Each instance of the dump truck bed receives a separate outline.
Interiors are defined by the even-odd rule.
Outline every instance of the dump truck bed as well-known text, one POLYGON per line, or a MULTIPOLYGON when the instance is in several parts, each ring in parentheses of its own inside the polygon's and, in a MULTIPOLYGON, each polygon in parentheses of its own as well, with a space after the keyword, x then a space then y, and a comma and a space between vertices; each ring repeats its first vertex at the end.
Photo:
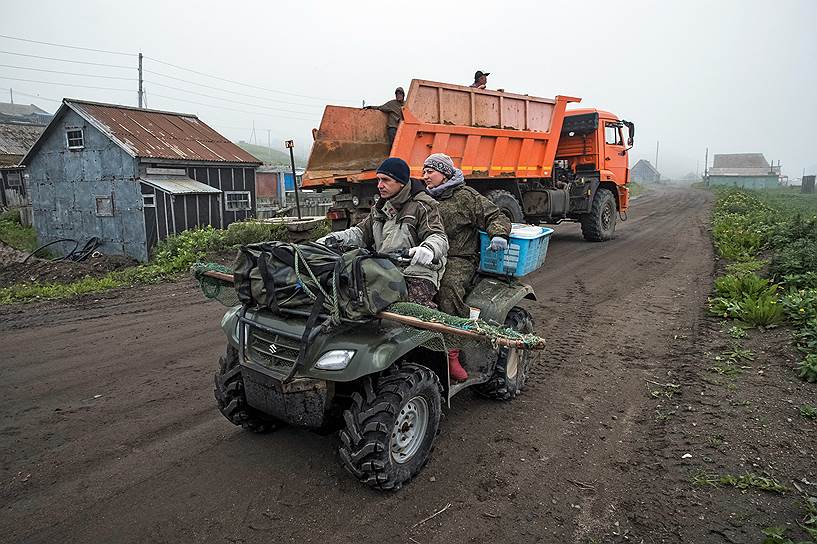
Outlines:
POLYGON ((389 146, 386 125, 386 114, 379 111, 327 105, 313 144, 303 182, 305 189, 374 179, 377 165, 389 156, 401 157, 409 164, 412 176, 420 177, 423 162, 429 154, 439 152, 448 154, 468 178, 512 177, 549 177, 555 155, 567 103, 581 101, 577 98, 561 96, 552 99, 514 94, 422 80, 412 80, 403 112, 404 118, 397 131, 393 145, 389 146))

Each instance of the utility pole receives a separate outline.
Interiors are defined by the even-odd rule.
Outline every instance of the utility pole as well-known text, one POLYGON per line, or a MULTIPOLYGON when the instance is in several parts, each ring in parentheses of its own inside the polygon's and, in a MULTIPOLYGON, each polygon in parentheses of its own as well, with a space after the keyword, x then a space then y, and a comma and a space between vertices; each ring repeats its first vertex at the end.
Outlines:
POLYGON ((10 103, 13 104, 14 104, 13 95, 13 89, 10 88, 9 90, 10 92, 10 103))
POLYGON ((138 107, 143 109, 143 54, 139 51, 138 58, 138 107))
POLYGON ((285 143, 285 147, 289 149, 290 153, 291 163, 291 167, 293 179, 293 184, 295 193, 295 197, 297 212, 297 216, 300 221, 302 219, 301 210, 299 200, 299 190, 294 159, 294 140, 286 140, 285 143))
POLYGON ((654 166, 657 172, 658 171, 658 167, 659 147, 659 141, 656 142, 656 147, 655 162, 654 166))
POLYGON ((708 147, 706 147, 705 158, 704 174, 703 177, 705 184, 705 186, 709 187, 708 178, 708 147))

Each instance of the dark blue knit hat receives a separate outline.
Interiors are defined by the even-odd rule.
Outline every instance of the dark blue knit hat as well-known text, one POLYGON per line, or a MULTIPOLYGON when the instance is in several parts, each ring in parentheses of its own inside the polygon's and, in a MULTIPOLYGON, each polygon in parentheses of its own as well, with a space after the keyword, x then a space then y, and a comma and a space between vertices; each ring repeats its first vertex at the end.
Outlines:
POLYGON ((384 174, 405 185, 410 182, 410 169, 407 163, 402 159, 394 157, 390 157, 383 161, 377 170, 377 173, 384 174))

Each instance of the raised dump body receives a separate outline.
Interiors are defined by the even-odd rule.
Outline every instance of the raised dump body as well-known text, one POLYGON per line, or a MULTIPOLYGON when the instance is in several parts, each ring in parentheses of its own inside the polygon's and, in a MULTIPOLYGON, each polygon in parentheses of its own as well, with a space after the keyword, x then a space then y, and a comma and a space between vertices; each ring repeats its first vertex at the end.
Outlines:
POLYGON ((411 166, 413 176, 420 176, 424 159, 431 153, 441 152, 448 154, 467 177, 488 178, 492 177, 549 176, 567 103, 578 102, 577 98, 558 96, 552 99, 507 93, 421 80, 412 80, 404 110, 404 120, 398 129, 393 146, 389 148, 384 114, 378 111, 334 106, 327 106, 311 152, 303 182, 304 188, 325 187, 337 184, 374 179, 377 165, 390 155, 402 158, 411 166))
POLYGON ((341 188, 328 215, 335 229, 344 228, 362 219, 377 198, 375 179, 377 166, 389 156, 402 158, 410 165, 412 177, 421 178, 423 161, 430 154, 440 152, 449 155, 465 175, 467 183, 496 203, 514 222, 551 223, 567 220, 581 221, 584 236, 590 240, 606 240, 612 238, 617 214, 626 212, 628 175, 627 152, 632 143, 633 125, 608 112, 597 110, 581 110, 575 114, 565 111, 569 102, 580 102, 579 98, 559 96, 553 99, 488 90, 423 80, 412 80, 393 144, 389 145, 385 113, 377 110, 327 106, 319 129, 312 131, 315 139, 303 180, 306 189, 341 188), (626 125, 630 136, 625 139, 623 129, 626 125))

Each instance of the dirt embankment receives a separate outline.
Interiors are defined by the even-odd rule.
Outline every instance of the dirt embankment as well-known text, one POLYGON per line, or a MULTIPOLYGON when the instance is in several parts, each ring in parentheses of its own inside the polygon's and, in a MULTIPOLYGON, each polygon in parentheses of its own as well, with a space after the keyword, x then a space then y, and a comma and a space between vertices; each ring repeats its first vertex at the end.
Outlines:
POLYGON ((582 242, 577 225, 558 226, 545 267, 529 277, 540 298, 528 306, 550 346, 533 372, 527 392, 512 403, 490 403, 465 391, 446 414, 433 458, 422 474, 397 494, 379 494, 363 488, 335 463, 332 438, 289 428, 262 437, 241 431, 219 416, 212 398, 212 372, 224 343, 217 325, 224 308, 204 301, 192 281, 116 291, 59 303, 41 303, 0 308, 1 369, 5 394, 0 398, 2 449, 0 530, 9 541, 38 542, 476 542, 752 542, 761 540, 759 527, 794 521, 801 513, 795 496, 693 486, 692 477, 699 472, 769 471, 782 479, 801 477, 815 482, 814 428, 792 416, 792 410, 810 390, 788 377, 790 361, 772 354, 785 335, 750 337, 758 356, 751 369, 731 384, 708 372, 710 355, 724 344, 719 322, 706 316, 704 306, 711 288, 713 259, 708 230, 711 196, 701 190, 671 189, 639 197, 614 241, 598 245, 582 242), (447 510, 425 523, 417 523, 449 504, 447 510), (670 396, 666 383, 679 385, 670 396))

